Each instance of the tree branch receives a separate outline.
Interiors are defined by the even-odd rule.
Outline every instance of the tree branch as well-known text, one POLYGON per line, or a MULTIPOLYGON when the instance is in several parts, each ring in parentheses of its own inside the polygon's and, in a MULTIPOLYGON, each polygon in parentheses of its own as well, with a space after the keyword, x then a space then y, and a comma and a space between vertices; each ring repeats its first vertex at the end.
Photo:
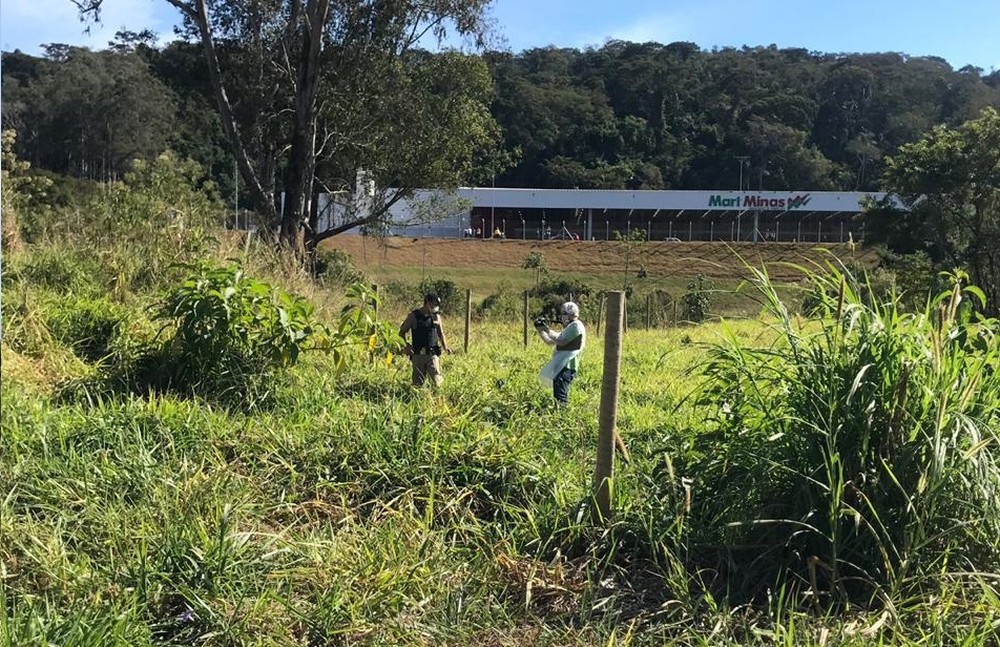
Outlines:
POLYGON ((269 221, 273 222, 277 219, 273 199, 263 188, 255 171, 238 130, 236 119, 226 90, 221 71, 221 67, 215 47, 205 0, 194 0, 194 6, 182 0, 166 0, 171 4, 190 17, 197 26, 207 65, 210 83, 214 93, 219 110, 223 129, 229 141, 241 175, 248 186, 251 193, 269 221))
POLYGON ((318 245, 322 241, 350 230, 376 221, 383 217, 393 205, 405 196, 411 190, 407 189, 397 189, 389 200, 386 201, 378 210, 363 218, 357 218, 332 228, 316 233, 312 237, 312 241, 314 245, 318 245))
POLYGON ((186 17, 197 23, 198 21, 198 14, 196 8, 189 3, 181 0, 168 0, 166 1, 177 9, 186 17))

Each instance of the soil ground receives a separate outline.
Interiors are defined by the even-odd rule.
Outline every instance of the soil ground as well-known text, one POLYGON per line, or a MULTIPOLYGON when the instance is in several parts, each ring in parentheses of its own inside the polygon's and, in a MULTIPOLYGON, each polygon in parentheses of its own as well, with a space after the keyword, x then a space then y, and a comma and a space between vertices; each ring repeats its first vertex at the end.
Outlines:
MULTIPOLYGON (((430 238, 394 237, 382 240, 356 235, 342 235, 328 241, 325 246, 345 250, 362 270, 375 271, 397 268, 421 269, 434 268, 465 268, 476 270, 520 268, 526 256, 533 252, 541 253, 548 268, 553 271, 596 276, 621 273, 623 266, 620 243, 605 241, 582 242, 578 241, 466 240, 430 238)), ((773 279, 780 281, 798 281, 802 275, 792 264, 811 266, 829 259, 829 253, 845 261, 871 266, 877 261, 876 253, 844 244, 744 243, 700 242, 648 242, 641 245, 632 263, 635 268, 644 267, 650 276, 690 276, 701 274, 720 279, 738 279, 747 277, 746 263, 756 267, 765 265, 773 279)))

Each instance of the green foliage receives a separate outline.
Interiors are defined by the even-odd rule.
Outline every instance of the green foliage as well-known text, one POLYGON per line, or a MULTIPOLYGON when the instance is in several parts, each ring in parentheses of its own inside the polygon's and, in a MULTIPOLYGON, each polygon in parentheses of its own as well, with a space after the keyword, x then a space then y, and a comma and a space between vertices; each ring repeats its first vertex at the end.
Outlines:
POLYGON ((698 323, 708 318, 711 305, 712 282, 699 273, 688 285, 685 294, 681 297, 682 311, 682 318, 687 321, 698 323))
MULTIPOLYGON (((712 357, 704 342, 726 335, 764 358, 776 336, 755 321, 629 335, 625 339, 618 427, 633 456, 615 480, 615 520, 605 528, 587 522, 601 381, 599 353, 586 350, 570 409, 553 411, 535 376, 551 351, 540 343, 520 346, 520 324, 474 327, 473 352, 445 357, 446 382, 435 395, 410 391, 407 372, 356 362, 338 371, 330 355, 311 352, 274 383, 274 408, 244 412, 167 392, 150 398, 110 397, 64 402, 37 391, 18 358, 5 348, 0 423, 0 483, 12 483, 0 500, 0 559, 6 574, 0 593, 0 626, 11 644, 64 643, 106 645, 339 643, 347 636, 360 645, 480 644, 484 636, 511 644, 748 645, 959 645, 993 647, 1000 598, 992 571, 970 572, 954 551, 901 587, 852 597, 850 606, 832 604, 824 567, 815 560, 816 588, 805 575, 779 570, 824 553, 796 552, 807 533, 800 524, 752 546, 742 542, 744 530, 764 527, 790 504, 783 488, 758 515, 729 516, 734 501, 758 502, 758 489, 782 480, 783 468, 770 462, 784 441, 792 461, 809 448, 810 429, 802 424, 797 439, 767 441, 760 425, 728 428, 732 437, 720 437, 715 414, 728 399, 702 404, 688 394, 712 357), (733 518, 755 522, 725 526, 733 518)), ((919 546, 930 555, 937 540, 960 542, 968 529, 960 526, 919 546)), ((984 525, 997 520, 995 505, 978 509, 984 525)), ((788 428, 783 409, 772 407, 779 430, 788 428)), ((800 480, 804 488, 823 474, 814 470, 800 480)), ((872 395, 866 382, 855 397, 872 395)))
POLYGON ((828 54, 770 47, 723 48, 709 51, 690 43, 636 43, 613 41, 593 49, 539 48, 508 56, 490 56, 497 92, 493 110, 509 145, 522 148, 521 160, 497 180, 505 186, 542 186, 555 188, 698 189, 739 185, 740 167, 732 158, 739 153, 751 157, 743 175, 751 187, 778 190, 830 187, 845 190, 875 191, 887 157, 934 125, 962 123, 985 105, 997 105, 1000 87, 976 68, 953 69, 939 58, 886 53, 828 54))
POLYGON ((15 148, 18 133, 12 129, 4 129, 0 135, 0 180, 2 180, 3 204, 5 210, 22 207, 26 204, 43 198, 52 185, 51 180, 45 177, 41 177, 31 172, 31 164, 18 158, 15 148))
POLYGON ((939 271, 948 271, 957 267, 966 269, 987 294, 987 310, 994 314, 1000 313, 1000 160, 1000 112, 988 107, 976 118, 956 127, 938 126, 915 142, 902 146, 897 153, 886 161, 885 188, 898 196, 871 207, 865 218, 872 240, 885 243, 897 254, 927 253, 939 271))
POLYGON ((128 313, 125 308, 106 299, 97 299, 78 298, 67 300, 60 300, 46 311, 46 324, 55 338, 69 346, 82 359, 92 362, 100 361, 109 355, 118 336, 127 321, 128 313))
POLYGON ((500 321, 511 321, 517 318, 523 306, 521 294, 513 289, 509 281, 502 281, 495 292, 489 295, 478 304, 475 309, 475 315, 478 320, 500 321))
MULTIPOLYGON (((85 48, 50 45, 45 59, 19 60, 27 68, 17 81, 4 74, 4 121, 16 125, 21 137, 18 150, 31 152, 41 168, 102 181, 122 177, 134 159, 150 159, 168 148, 176 108, 169 88, 152 74, 148 62, 133 53, 93 52, 85 48)), ((5 63, 10 55, 4 53, 5 63)))
POLYGON ((807 327, 797 326, 762 272, 755 282, 773 318, 775 341, 763 349, 748 349, 735 337, 711 347, 698 405, 706 408, 711 427, 671 469, 697 477, 701 498, 688 521, 691 541, 756 546, 747 577, 770 583, 784 569, 798 574, 822 600, 866 600, 878 590, 908 594, 952 568, 970 572, 1000 568, 1000 554, 995 539, 1000 529, 1000 516, 983 512, 997 506, 1000 489, 1000 465, 995 452, 1000 411, 1000 350, 997 321, 974 319, 969 301, 981 307, 983 292, 952 276, 952 287, 914 316, 901 313, 894 298, 885 299, 872 292, 865 281, 833 267, 828 274, 812 276, 828 296, 821 317, 807 327))
POLYGON ((530 252, 522 262, 521 267, 524 269, 535 269, 535 286, 539 286, 540 276, 543 274, 547 274, 548 268, 545 263, 543 254, 537 252, 530 252))
POLYGON ((638 277, 639 271, 645 276, 645 270, 643 265, 646 236, 646 230, 637 228, 625 233, 616 230, 612 232, 613 238, 616 242, 614 250, 621 260, 624 278, 622 288, 627 297, 631 297, 633 285, 630 279, 634 271, 638 277))
POLYGON ((354 265, 349 254, 339 249, 321 249, 316 252, 313 269, 315 276, 325 282, 331 282, 342 286, 346 286, 356 283, 364 282, 365 278, 362 272, 354 265))
POLYGON ((19 249, 22 239, 21 225, 18 211, 33 200, 44 194, 49 184, 46 180, 29 174, 30 164, 18 159, 14 149, 17 133, 13 130, 3 130, 0 134, 1 139, 0 144, 0 209, 3 213, 2 232, 0 232, 0 244, 4 250, 10 251, 19 249))
POLYGON ((164 153, 150 163, 138 162, 121 183, 116 184, 87 204, 82 221, 53 223, 51 236, 75 235, 69 228, 87 227, 88 244, 98 246, 94 253, 105 265, 105 273, 120 292, 164 289, 182 279, 181 268, 184 263, 207 257, 218 242, 215 238, 222 220, 223 209, 212 183, 206 179, 200 166, 191 160, 182 160, 172 153, 164 153), (114 244, 97 245, 95 237, 114 244))
POLYGON ((121 296, 135 291, 146 292, 162 289, 182 278, 179 268, 182 263, 206 257, 218 242, 214 237, 222 220, 222 209, 211 183, 206 181, 200 166, 189 160, 182 160, 166 152, 150 163, 137 163, 122 181, 85 195, 83 203, 65 207, 34 204, 22 220, 22 228, 37 247, 21 268, 26 278, 63 293, 93 291, 121 296))
MULTIPOLYGON (((937 124, 958 125, 1000 99, 996 77, 971 67, 955 70, 939 58, 888 53, 832 54, 766 47, 706 51, 690 43, 633 43, 614 41, 592 49, 542 48, 509 55, 468 56, 460 53, 412 51, 397 26, 425 19, 404 2, 377 20, 333 10, 343 30, 328 34, 336 59, 322 66, 317 89, 320 128, 337 136, 317 162, 317 175, 326 186, 352 191, 358 168, 369 169, 378 186, 455 185, 459 182, 495 178, 500 185, 632 189, 699 189, 737 186, 741 172, 732 155, 750 156, 743 176, 755 188, 786 190, 827 187, 844 190, 876 191, 888 158, 937 124)), ((31 150, 42 168, 89 177, 121 177, 134 157, 149 160, 167 147, 198 160, 231 197, 233 170, 199 44, 178 40, 158 48, 128 42, 99 53, 53 45, 44 59, 17 52, 4 53, 4 123, 19 131, 22 158, 31 150)), ((302 25, 288 23, 281 4, 215 7, 221 60, 239 128, 259 177, 272 177, 288 163, 295 81, 282 66, 281 52, 290 51, 302 25), (262 34, 253 24, 286 25, 262 34)), ((486 27, 482 1, 459 6, 436 5, 429 11, 450 13, 460 31, 482 37, 486 27)))
POLYGON ((538 313, 539 315, 552 320, 558 320, 559 307, 564 301, 573 300, 581 307, 581 318, 587 318, 595 306, 590 297, 595 293, 594 287, 584 281, 576 279, 547 279, 529 290, 530 295, 541 302, 541 309, 538 313))
POLYGON ((418 285, 418 290, 419 294, 414 295, 421 305, 423 302, 423 297, 428 294, 434 294, 438 296, 441 301, 440 307, 442 312, 454 312, 461 311, 464 305, 463 293, 452 280, 444 279, 438 279, 426 278, 418 285))
POLYGON ((261 281, 246 276, 241 268, 235 264, 228 267, 197 266, 191 269, 191 273, 182 285, 166 295, 159 318, 173 323, 173 336, 165 344, 176 360, 185 383, 196 384, 207 376, 225 374, 231 362, 263 371, 271 368, 294 365, 317 331, 312 306, 303 299, 261 281))
POLYGON ((909 307, 916 309, 922 309, 929 299, 943 291, 947 286, 942 283, 941 278, 930 257, 924 252, 915 252, 910 254, 895 255, 883 263, 894 276, 900 297, 909 307))
POLYGON ((203 263, 188 267, 189 277, 165 295, 155 317, 164 324, 160 339, 137 344, 116 353, 97 379, 72 385, 66 394, 73 396, 126 389, 141 392, 175 392, 184 395, 195 395, 247 410, 273 403, 275 384, 286 369, 297 364, 305 351, 314 350, 328 354, 337 373, 345 369, 351 349, 361 350, 373 361, 381 356, 388 364, 402 345, 391 324, 376 321, 374 314, 378 299, 372 289, 359 283, 347 288, 348 301, 332 325, 325 325, 316 318, 311 302, 249 275, 236 263, 221 267, 203 263))
MULTIPOLYGON (((931 290, 937 282, 937 277, 931 277, 921 285, 915 281, 923 278, 919 274, 907 277, 908 283, 919 292, 904 293, 897 283, 900 274, 885 267, 877 267, 867 272, 863 267, 845 264, 844 279, 851 282, 851 289, 865 299, 868 305, 873 305, 873 301, 879 303, 895 299, 901 307, 907 304, 910 309, 920 310, 925 307, 931 290), (904 301, 904 294, 909 297, 904 301)), ((829 294, 830 285, 822 275, 818 280, 811 281, 810 289, 802 301, 801 312, 809 316, 817 316, 829 311, 831 302, 836 303, 839 293, 829 294)), ((920 259, 911 259, 919 263, 920 259)), ((911 264, 907 262, 904 267, 911 264)))
POLYGON ((105 226, 120 231, 129 231, 136 227, 153 226, 168 230, 198 229, 221 224, 222 205, 212 182, 205 178, 204 171, 195 161, 181 159, 171 152, 164 152, 149 162, 138 160, 120 184, 113 184, 109 200, 100 200, 94 207, 105 226))
POLYGON ((108 285, 104 275, 105 281, 101 281, 104 270, 100 260, 87 250, 75 250, 52 246, 43 246, 32 250, 30 255, 14 264, 5 279, 20 284, 29 284, 36 287, 44 288, 61 295, 88 295, 95 296, 106 292, 108 285))

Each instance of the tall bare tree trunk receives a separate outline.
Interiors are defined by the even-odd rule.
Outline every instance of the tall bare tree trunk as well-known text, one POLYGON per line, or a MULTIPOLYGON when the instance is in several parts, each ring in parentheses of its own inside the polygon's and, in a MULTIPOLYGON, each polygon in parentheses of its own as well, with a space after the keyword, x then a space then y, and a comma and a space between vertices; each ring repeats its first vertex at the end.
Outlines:
POLYGON ((329 16, 329 0, 309 0, 306 5, 305 20, 302 31, 302 44, 297 73, 295 100, 295 120, 285 186, 286 196, 284 215, 281 224, 280 238, 284 246, 301 251, 299 228, 308 222, 316 162, 317 106, 317 88, 319 65, 325 26, 329 16))
POLYGON ((254 204, 254 208, 262 213, 267 224, 268 232, 278 220, 273 193, 265 190, 252 164, 238 129, 235 116, 222 77, 221 68, 215 47, 207 8, 204 0, 194 0, 193 4, 182 0, 169 0, 167 1, 197 25, 200 39, 206 60, 210 84, 217 103, 223 129, 237 163, 237 167, 254 204))

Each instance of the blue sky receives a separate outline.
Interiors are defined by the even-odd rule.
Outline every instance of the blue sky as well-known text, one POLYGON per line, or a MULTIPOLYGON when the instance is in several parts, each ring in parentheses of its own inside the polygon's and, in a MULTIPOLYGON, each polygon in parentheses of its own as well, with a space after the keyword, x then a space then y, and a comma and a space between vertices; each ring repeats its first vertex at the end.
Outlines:
MULTIPOLYGON (((799 47, 826 52, 897 51, 912 55, 941 55, 957 68, 970 63, 988 70, 1000 68, 1000 0, 812 0, 495 0, 492 11, 507 46, 514 50, 551 45, 575 47, 599 46, 610 38, 639 41, 692 41, 703 47, 777 44, 781 47, 799 47)), ((105 0, 104 22, 85 34, 70 0, 4 0, 0 6, 0 47, 7 51, 17 48, 36 54, 41 43, 60 42, 102 48, 118 29, 124 26, 136 31, 149 27, 169 40, 177 13, 163 0, 105 0)))

